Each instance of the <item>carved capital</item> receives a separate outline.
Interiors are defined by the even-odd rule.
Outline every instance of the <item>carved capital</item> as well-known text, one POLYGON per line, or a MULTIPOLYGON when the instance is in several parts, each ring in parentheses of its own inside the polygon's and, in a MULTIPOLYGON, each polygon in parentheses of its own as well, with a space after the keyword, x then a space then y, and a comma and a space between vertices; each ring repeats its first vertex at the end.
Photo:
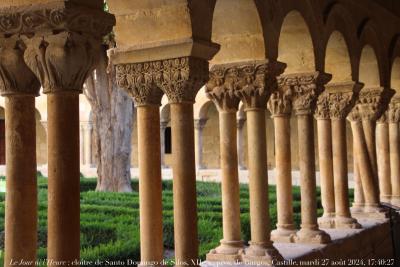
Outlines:
POLYGON ((330 119, 330 105, 329 100, 330 96, 328 92, 324 91, 319 95, 316 103, 316 107, 315 111, 314 116, 317 120, 323 120, 330 119))
POLYGON ((39 79, 44 89, 44 93, 71 92, 75 91, 81 93, 83 85, 88 76, 93 70, 95 66, 100 47, 100 42, 90 37, 75 33, 61 32, 61 33, 44 37, 25 38, 27 49, 24 55, 25 61, 29 67, 39 79))
POLYGON ((15 6, 0 9, 0 34, 4 36, 9 36, 14 34, 32 36, 36 34, 40 36, 47 35, 51 35, 55 32, 73 32, 90 35, 99 38, 111 32, 115 22, 115 17, 101 10, 84 7, 66 0, 65 2, 59 2, 38 4, 22 6, 15 6))
POLYGON ((388 113, 387 111, 388 122, 391 123, 399 123, 400 121, 400 97, 399 95, 395 95, 391 100, 389 104, 388 113))
POLYGON ((244 118, 238 118, 237 121, 237 129, 242 129, 246 121, 246 119, 244 118))
POLYGON ((152 66, 154 71, 154 80, 157 85, 167 96, 170 103, 181 103, 185 102, 194 103, 196 95, 200 89, 208 80, 209 76, 208 65, 208 61, 192 57, 183 57, 181 58, 170 59, 152 62, 152 66))
POLYGON ((146 63, 125 64, 121 64, 116 66, 116 81, 119 87, 120 87, 127 91, 128 94, 131 95, 136 105, 136 106, 153 105, 161 105, 161 101, 163 93, 157 86, 155 82, 154 76, 154 69, 151 62, 144 62, 146 63))
POLYGON ((237 64, 237 70, 239 79, 238 83, 238 87, 235 93, 243 102, 245 110, 254 109, 266 109, 267 102, 272 92, 277 91, 277 82, 276 77, 282 73, 286 67, 286 64, 279 62, 271 62, 265 60, 261 61, 254 61, 237 64))
POLYGON ((272 115, 272 117, 277 116, 290 116, 290 115, 292 111, 292 102, 291 98, 292 96, 291 91, 284 87, 279 87, 277 88, 279 89, 272 93, 268 102, 267 106, 270 111, 272 115))
POLYGON ((329 101, 329 114, 331 119, 345 119, 351 111, 356 103, 356 99, 363 85, 364 84, 353 82, 344 82, 342 83, 335 83, 329 84, 325 86, 327 92, 329 96, 328 103, 329 101))
POLYGON ((379 119, 377 121, 378 124, 386 124, 388 121, 388 112, 386 111, 387 112, 383 112, 379 119))
POLYGON ((278 78, 278 86, 284 88, 289 91, 292 96, 292 106, 296 114, 296 115, 307 114, 312 114, 314 111, 317 99, 324 89, 324 85, 331 79, 331 75, 329 74, 318 72, 312 73, 298 73, 294 74, 282 75, 278 78))
POLYGON ((228 65, 216 65, 211 68, 210 73, 210 79, 206 86, 206 94, 208 98, 212 100, 217 107, 219 111, 232 112, 237 112, 240 100, 236 95, 234 91, 239 90, 239 83, 240 79, 239 76, 239 72, 236 66, 228 65))
POLYGON ((381 87, 376 88, 365 88, 360 91, 358 100, 355 108, 359 111, 359 115, 362 120, 377 120, 386 110, 391 99, 395 92, 394 90, 381 87))
POLYGON ((36 77, 26 64, 24 60, 24 54, 26 47, 23 41, 18 38, 12 37, 10 38, 0 39, 0 92, 2 96, 26 94, 37 95, 39 94, 40 84, 36 77))

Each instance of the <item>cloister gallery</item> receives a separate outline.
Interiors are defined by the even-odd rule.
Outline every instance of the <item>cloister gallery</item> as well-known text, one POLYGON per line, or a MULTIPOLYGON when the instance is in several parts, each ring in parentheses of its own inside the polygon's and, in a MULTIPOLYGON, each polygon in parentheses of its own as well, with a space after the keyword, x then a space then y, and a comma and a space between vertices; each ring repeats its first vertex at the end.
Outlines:
POLYGON ((132 164, 139 170, 141 265, 152 265, 163 260, 161 183, 163 166, 172 168, 176 266, 193 265, 198 256, 198 242, 196 196, 196 169, 217 169, 222 188, 223 234, 220 245, 207 254, 207 264, 222 261, 276 265, 290 259, 352 259, 363 258, 390 259, 394 258, 388 209, 382 202, 400 208, 400 95, 396 94, 400 87, 400 2, 384 0, 107 0, 110 14, 103 11, 103 0, 2 0, 0 4, 0 87, 3 107, 0 125, 0 163, 6 164, 7 186, 5 220, 5 266, 10 266, 13 260, 35 260, 37 236, 37 196, 36 173, 39 165, 46 165, 48 173, 48 226, 47 257, 55 261, 48 266, 67 265, 80 257, 80 200, 79 189, 80 167, 95 164, 92 147, 90 106, 81 94, 84 82, 95 66, 103 36, 113 31, 117 45, 111 56, 115 67, 118 86, 132 97, 135 108, 135 119, 132 140, 132 164), (240 233, 239 174, 245 168, 249 185, 251 241, 245 245, 240 233), (292 170, 298 170, 301 193, 301 229, 294 227, 292 204, 292 170), (271 226, 268 209, 268 168, 276 184, 278 223, 271 226), (317 170, 319 179, 324 214, 317 219, 317 170), (349 176, 354 187, 354 203, 349 201, 349 176), (292 255, 300 250, 299 256, 292 255))

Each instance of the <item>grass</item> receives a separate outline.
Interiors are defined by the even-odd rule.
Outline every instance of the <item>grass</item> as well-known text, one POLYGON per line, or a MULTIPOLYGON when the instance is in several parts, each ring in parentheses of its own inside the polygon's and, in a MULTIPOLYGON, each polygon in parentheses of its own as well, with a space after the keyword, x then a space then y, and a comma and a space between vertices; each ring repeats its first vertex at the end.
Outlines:
MULTIPOLYGON (((89 261, 102 260, 108 260, 113 261, 131 259, 136 261, 140 260, 139 221, 139 207, 138 180, 132 180, 133 193, 115 193, 95 192, 96 179, 81 179, 81 259, 89 261)), ((204 259, 209 250, 216 247, 222 237, 222 212, 220 183, 197 182, 198 223, 200 247, 199 253, 200 258, 204 259)), ((174 243, 172 181, 163 181, 163 239, 165 248, 173 251, 174 243)), ((39 175, 38 183, 39 189, 39 200, 38 259, 46 259, 47 219, 47 179, 39 175)), ((242 230, 242 237, 245 242, 250 240, 249 194, 247 185, 240 185, 240 199, 242 230)), ((271 224, 274 228, 276 222, 276 195, 275 186, 269 186, 269 195, 271 224)), ((293 187, 293 205, 295 216, 295 222, 298 228, 300 221, 300 192, 299 187, 293 187)), ((4 193, 0 193, 0 232, 4 232, 4 193)), ((319 196, 318 199, 318 214, 321 215, 322 211, 319 196)), ((5 244, 0 243, 0 252, 5 244)))

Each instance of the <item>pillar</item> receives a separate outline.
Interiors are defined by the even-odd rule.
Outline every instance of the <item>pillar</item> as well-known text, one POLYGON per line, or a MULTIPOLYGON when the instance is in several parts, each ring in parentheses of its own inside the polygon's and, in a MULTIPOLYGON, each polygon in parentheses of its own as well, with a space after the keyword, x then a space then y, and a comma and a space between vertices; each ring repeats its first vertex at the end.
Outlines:
MULTIPOLYGON (((168 125, 165 123, 160 123, 160 114, 159 110, 163 93, 158 87, 153 84, 139 79, 141 74, 134 71, 137 69, 143 69, 143 63, 132 63, 130 64, 120 64, 116 66, 116 73, 118 86, 126 91, 132 98, 137 109, 138 149, 139 174, 140 230, 141 266, 151 266, 162 265, 163 255, 163 236, 162 213, 162 186, 161 163, 161 145, 160 126, 168 125), (133 79, 128 77, 134 77, 133 79), (145 90, 140 89, 145 88, 145 90)), ((153 75, 152 70, 147 69, 146 75, 153 75)))
POLYGON ((396 206, 400 206, 400 138, 399 128, 400 114, 400 97, 396 95, 391 101, 389 105, 388 115, 389 131, 389 147, 390 169, 391 193, 390 203, 396 206))
POLYGON ((381 87, 375 88, 365 88, 360 91, 356 106, 354 110, 355 114, 353 120, 357 122, 352 123, 353 133, 356 134, 355 140, 358 151, 357 158, 365 199, 364 215, 371 217, 383 218, 387 215, 380 205, 379 196, 379 189, 377 163, 376 152, 375 131, 376 121, 383 113, 387 108, 390 98, 393 96, 394 90, 381 87))
POLYGON ((237 119, 237 147, 238 161, 239 169, 242 170, 246 170, 245 159, 245 154, 244 126, 246 119, 244 118, 241 118, 237 119))
POLYGON ((353 160, 354 192, 354 201, 350 211, 353 213, 359 213, 363 211, 364 210, 365 202, 361 178, 360 176, 359 165, 357 158, 357 153, 358 153, 356 145, 357 140, 356 139, 356 134, 354 130, 357 126, 354 124, 357 122, 353 122, 349 117, 348 119, 351 123, 352 133, 353 143, 352 141, 353 147, 353 160))
POLYGON ((317 103, 317 109, 315 113, 315 117, 317 121, 318 145, 319 159, 321 198, 323 213, 322 217, 318 218, 318 223, 321 228, 334 228, 335 224, 335 197, 334 188, 333 165, 332 142, 332 131, 329 110, 329 94, 324 92, 319 97, 317 103))
POLYGON ((203 130, 206 124, 207 120, 208 119, 196 119, 194 122, 195 133, 195 137, 196 143, 195 147, 196 157, 195 155, 197 169, 203 169, 205 168, 203 164, 203 130))
POLYGON ((347 153, 346 124, 346 117, 354 106, 357 94, 361 88, 360 84, 352 82, 344 82, 340 83, 333 83, 326 86, 326 91, 329 96, 329 106, 331 122, 332 136, 333 171, 334 181, 335 205, 335 228, 342 228, 349 229, 361 228, 361 226, 356 219, 352 218, 350 211, 348 180, 347 153))
POLYGON ((389 127, 386 114, 383 114, 377 122, 376 131, 376 140, 377 160, 378 174, 380 193, 380 201, 383 202, 390 203, 391 195, 391 188, 390 175, 391 171, 390 160, 389 131, 389 127))
POLYGON ((155 72, 154 79, 159 88, 164 91, 168 98, 171 112, 172 147, 173 195, 174 216, 175 266, 198 265, 198 246, 197 213, 196 180, 195 149, 194 140, 194 118, 193 105, 197 92, 206 82, 208 78, 208 62, 203 59, 188 56, 179 58, 156 61, 152 66, 155 72))
POLYGON ((313 121, 313 115, 318 95, 323 91, 323 85, 327 83, 330 79, 330 75, 322 73, 316 72, 315 73, 295 74, 290 74, 281 76, 278 82, 284 87, 293 92, 292 99, 292 105, 296 115, 298 124, 299 155, 301 199, 301 229, 297 232, 295 240, 301 243, 326 243, 330 242, 330 238, 328 234, 319 229, 317 219, 316 183, 315 168, 314 130, 313 121))
POLYGON ((85 146, 84 139, 84 135, 85 127, 83 123, 81 123, 79 132, 80 148, 80 165, 84 165, 85 163, 84 144, 85 146))
POLYGON ((227 70, 222 66, 215 65, 211 70, 210 75, 211 78, 206 87, 207 98, 211 99, 218 109, 219 115, 220 148, 221 162, 221 177, 223 224, 223 238, 220 242, 220 246, 212 250, 207 255, 207 260, 214 261, 231 261, 235 262, 241 259, 241 253, 244 248, 244 244, 241 238, 240 205, 240 194, 238 170, 237 141, 237 125, 236 116, 240 99, 234 95, 233 87, 226 87, 217 83, 218 75, 220 69, 227 70))
POLYGON ((275 139, 276 180, 277 208, 277 229, 271 232, 271 239, 275 242, 294 242, 295 233, 296 233, 293 216, 292 194, 291 157, 291 149, 290 136, 291 132, 290 128, 291 104, 290 92, 280 88, 280 90, 272 94, 268 103, 268 107, 272 115, 274 121, 275 139))
POLYGON ((271 93, 277 89, 276 84, 276 76, 283 72, 286 65, 278 62, 256 61, 255 62, 241 63, 237 64, 232 71, 232 73, 238 73, 239 81, 239 88, 235 91, 237 95, 243 102, 247 120, 248 156, 249 184, 251 241, 249 241, 249 247, 245 250, 243 258, 245 262, 259 262, 265 264, 271 264, 272 260, 282 258, 278 251, 273 247, 270 236, 271 227, 270 222, 268 195, 268 177, 266 144, 265 114, 267 102, 271 93))
POLYGON ((167 127, 169 122, 167 121, 160 121, 160 137, 161 155, 161 165, 164 169, 166 167, 165 162, 165 131, 167 127))
POLYGON ((8 40, 0 39, 0 93, 5 99, 5 123, 6 145, 6 178, 7 176, 5 207, 5 244, 4 267, 18 265, 21 260, 33 263, 27 266, 33 266, 36 259, 37 235, 37 207, 36 148, 35 97, 39 92, 40 86, 39 82, 23 61, 24 50, 22 41, 12 37, 8 40))
MULTIPOLYGON (((27 48, 25 55, 25 61, 41 82, 44 92, 47 96, 48 126, 48 243, 47 257, 50 262, 48 266, 58 266, 59 262, 64 262, 64 266, 69 265, 80 258, 80 204, 79 119, 79 95, 82 91, 83 85, 87 77, 94 67, 97 56, 100 51, 103 36, 109 33, 115 23, 115 17, 102 11, 92 12, 84 10, 86 24, 75 24, 66 16, 60 16, 58 25, 62 25, 55 31, 46 19, 41 20, 35 29, 40 29, 40 33, 37 37, 30 28, 30 38, 26 38, 27 48), (98 27, 91 27, 95 20, 98 27)), ((80 6, 57 6, 57 12, 72 13, 78 16, 83 14, 80 6)), ((31 12, 41 12, 53 7, 46 5, 35 5, 31 12)))

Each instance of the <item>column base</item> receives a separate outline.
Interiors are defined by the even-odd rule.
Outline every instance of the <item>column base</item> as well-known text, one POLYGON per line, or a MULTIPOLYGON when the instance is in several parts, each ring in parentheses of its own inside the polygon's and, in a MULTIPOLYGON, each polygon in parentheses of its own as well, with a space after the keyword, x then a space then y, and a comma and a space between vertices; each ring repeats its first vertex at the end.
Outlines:
POLYGON ((206 256, 206 260, 209 261, 219 261, 236 262, 241 260, 241 255, 243 254, 244 246, 244 242, 242 241, 226 241, 222 240, 220 241, 221 245, 216 248, 211 250, 206 256))
MULTIPOLYGON (((381 195, 380 197, 380 201, 383 202, 387 203, 391 203, 391 200, 393 198, 389 195, 381 195)), ((399 204, 400 202, 400 197, 399 199, 399 204)))
POLYGON ((331 239, 329 235, 325 232, 315 227, 315 229, 309 228, 303 228, 296 233, 296 243, 307 243, 322 244, 326 244, 331 242, 331 239))
POLYGON ((325 214, 321 217, 318 218, 318 224, 320 228, 330 229, 335 228, 335 213, 328 213, 326 214, 325 214))
POLYGON ((363 203, 354 203, 353 201, 353 204, 351 208, 350 209, 351 213, 356 213, 365 211, 364 210, 365 204, 363 203))
POLYGON ((277 229, 273 230, 271 233, 271 239, 273 242, 286 243, 292 243, 295 241, 296 231, 294 225, 284 225, 286 226, 277 225, 277 229))
POLYGON ((361 229, 362 227, 357 221, 356 219, 351 217, 337 216, 335 219, 335 228, 340 229, 361 229))
POLYGON ((250 241, 249 243, 250 245, 244 252, 242 256, 242 260, 244 263, 248 263, 252 265, 256 264, 255 263, 268 266, 272 266, 272 261, 275 260, 281 261, 283 258, 282 256, 275 247, 273 247, 271 242, 259 243, 250 241))
POLYGON ((400 196, 391 196, 391 199, 390 197, 388 202, 387 200, 387 202, 393 205, 394 206, 400 207, 400 196))
POLYGON ((383 220, 389 218, 389 213, 386 209, 381 206, 377 204, 365 204, 365 205, 364 209, 360 212, 353 212, 351 213, 352 217, 358 220, 363 219, 372 219, 383 220))

